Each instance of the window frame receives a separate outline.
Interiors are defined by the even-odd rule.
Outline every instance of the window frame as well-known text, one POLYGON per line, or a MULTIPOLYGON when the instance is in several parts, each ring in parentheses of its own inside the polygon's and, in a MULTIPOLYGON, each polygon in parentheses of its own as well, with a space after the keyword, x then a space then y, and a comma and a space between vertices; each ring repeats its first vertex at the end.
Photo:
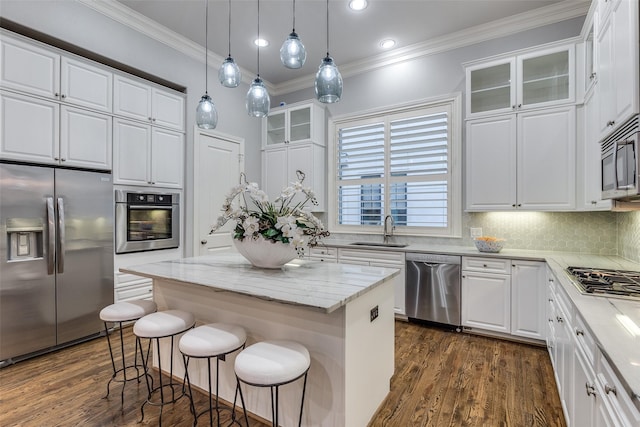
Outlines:
MULTIPOLYGON (((430 227, 415 227, 397 226, 393 235, 432 237, 444 237, 461 238, 462 225, 462 95, 459 91, 453 94, 420 100, 409 103, 394 105, 366 111, 329 118, 328 123, 328 174, 327 181, 328 187, 327 222, 330 232, 336 234, 344 233, 351 234, 381 234, 384 226, 362 225, 343 225, 338 223, 338 186, 340 182, 337 175, 338 153, 337 145, 339 137, 338 133, 340 128, 383 120, 389 116, 402 115, 408 116, 425 114, 427 110, 440 109, 447 112, 450 118, 448 128, 448 162, 449 190, 447 194, 448 198, 448 226, 440 228, 430 227)), ((388 129, 385 129, 385 173, 389 172, 389 156, 388 129)), ((384 205, 385 215, 389 213, 390 206, 384 205)))

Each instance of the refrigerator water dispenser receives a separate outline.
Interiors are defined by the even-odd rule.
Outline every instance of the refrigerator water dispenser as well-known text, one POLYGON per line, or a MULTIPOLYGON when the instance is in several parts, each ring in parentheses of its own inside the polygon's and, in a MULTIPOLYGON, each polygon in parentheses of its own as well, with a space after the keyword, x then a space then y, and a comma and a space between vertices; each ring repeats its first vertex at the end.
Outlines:
POLYGON ((7 244, 7 261, 20 261, 32 259, 41 259, 43 256, 43 246, 44 227, 40 219, 20 218, 10 218, 6 220, 7 244))

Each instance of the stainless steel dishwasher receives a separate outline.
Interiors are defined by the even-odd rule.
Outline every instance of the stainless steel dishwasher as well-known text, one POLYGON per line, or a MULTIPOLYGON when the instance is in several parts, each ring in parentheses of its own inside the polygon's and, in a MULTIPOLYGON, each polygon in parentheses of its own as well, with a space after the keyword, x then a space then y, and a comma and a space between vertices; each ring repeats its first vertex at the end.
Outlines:
POLYGON ((459 329, 461 322, 461 256, 418 253, 406 253, 406 291, 405 295, 406 303, 406 313, 408 318, 455 326, 459 329))

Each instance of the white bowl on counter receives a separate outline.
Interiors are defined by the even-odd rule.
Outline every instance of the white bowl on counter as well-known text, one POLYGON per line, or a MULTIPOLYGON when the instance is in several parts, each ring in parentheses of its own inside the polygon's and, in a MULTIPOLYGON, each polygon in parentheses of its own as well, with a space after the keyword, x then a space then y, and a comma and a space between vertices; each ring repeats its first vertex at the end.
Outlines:
POLYGON ((498 253, 503 247, 506 240, 504 239, 498 239, 486 240, 479 238, 475 238, 474 241, 476 247, 480 252, 493 253, 498 253))

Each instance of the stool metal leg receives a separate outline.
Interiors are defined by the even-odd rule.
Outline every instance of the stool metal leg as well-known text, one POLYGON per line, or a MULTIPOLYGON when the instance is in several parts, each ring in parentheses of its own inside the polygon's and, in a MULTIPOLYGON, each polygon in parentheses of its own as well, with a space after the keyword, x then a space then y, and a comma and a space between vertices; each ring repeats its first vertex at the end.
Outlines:
POLYGON ((302 416, 303 410, 304 399, 306 390, 307 380, 308 371, 306 371, 304 376, 303 389, 301 401, 301 405, 299 418, 299 422, 298 427, 301 427, 302 416))
MULTIPOLYGON (((242 391, 240 381, 237 375, 236 374, 237 385, 237 389, 239 392, 240 397, 244 415, 245 423, 246 427, 250 426, 249 425, 246 407, 242 391)), ((234 408, 235 406, 235 397, 234 399, 234 408)))

